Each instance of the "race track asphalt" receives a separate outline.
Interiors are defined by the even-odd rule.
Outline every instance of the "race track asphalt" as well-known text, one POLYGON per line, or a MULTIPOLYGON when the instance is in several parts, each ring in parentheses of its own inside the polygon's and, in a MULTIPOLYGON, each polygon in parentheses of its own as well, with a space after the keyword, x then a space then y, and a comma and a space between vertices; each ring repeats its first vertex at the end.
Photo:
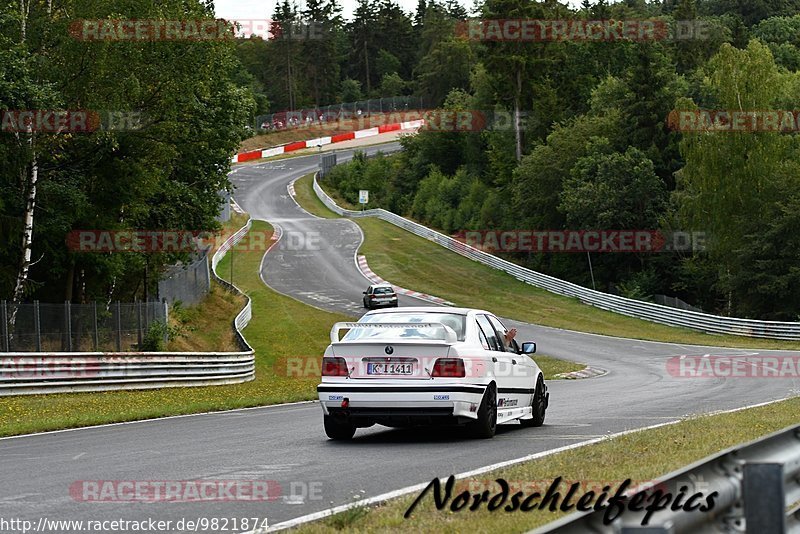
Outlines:
MULTIPOLYGON (((381 427, 359 430, 351 443, 328 442, 323 432, 321 408, 312 403, 173 418, 0 440, 0 518, 67 520, 169 520, 213 518, 229 518, 267 518, 274 524, 352 501, 355 496, 370 497, 441 477, 631 429, 671 421, 684 416, 735 408, 797 395, 798 381, 789 379, 680 379, 668 375, 666 359, 677 355, 786 353, 663 344, 590 335, 507 321, 520 330, 519 339, 537 341, 540 352, 596 366, 609 372, 604 377, 582 381, 550 381, 551 404, 544 427, 525 429, 517 425, 502 426, 494 440, 473 441, 452 430, 394 430, 381 427), (201 503, 81 502, 69 489, 82 480, 143 481, 207 480, 278 482, 283 495, 268 502, 216 501, 201 503)), ((354 256, 362 237, 353 221, 316 219, 299 208, 287 192, 288 182, 317 169, 318 155, 238 167, 232 175, 238 203, 255 218, 267 220, 295 238, 295 246, 274 247, 263 262, 262 277, 275 290, 321 308, 359 316, 361 293, 368 283, 355 267, 354 256), (302 236, 318 236, 318 246, 296 246, 302 236)), ((401 305, 421 305, 417 300, 401 296, 401 305)), ((352 150, 339 152, 339 162, 351 156, 352 150)), ((366 150, 396 150, 396 144, 366 150)), ((58 532, 77 532, 65 527, 58 532)))

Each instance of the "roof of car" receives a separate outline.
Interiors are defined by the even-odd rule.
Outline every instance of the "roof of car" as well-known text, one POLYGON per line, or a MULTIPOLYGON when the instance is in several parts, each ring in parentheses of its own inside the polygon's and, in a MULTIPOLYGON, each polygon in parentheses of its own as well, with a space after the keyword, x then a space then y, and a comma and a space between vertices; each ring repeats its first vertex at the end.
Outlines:
POLYGON ((489 313, 482 310, 467 308, 461 308, 442 306, 432 306, 428 307, 401 307, 390 309, 375 310, 367 313, 423 313, 427 312, 446 313, 460 315, 465 315, 469 312, 473 311, 477 313, 489 313))

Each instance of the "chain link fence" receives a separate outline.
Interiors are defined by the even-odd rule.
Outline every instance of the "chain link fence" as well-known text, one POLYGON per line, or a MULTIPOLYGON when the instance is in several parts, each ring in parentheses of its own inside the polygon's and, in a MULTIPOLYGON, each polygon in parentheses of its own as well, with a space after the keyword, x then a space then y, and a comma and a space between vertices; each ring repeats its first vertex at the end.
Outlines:
POLYGON ((231 192, 222 190, 219 194, 223 201, 221 207, 220 213, 217 217, 217 221, 223 223, 229 221, 232 215, 231 203, 232 197, 231 192))
POLYGON ((372 99, 292 111, 285 111, 257 116, 253 128, 257 130, 274 131, 319 125, 349 118, 370 117, 376 114, 410 111, 417 111, 425 109, 425 102, 422 97, 404 96, 372 99))
POLYGON ((169 268, 158 284, 158 294, 160 299, 171 305, 179 301, 184 305, 189 306, 197 304, 209 293, 211 285, 211 278, 208 257, 208 251, 204 251, 200 256, 188 263, 175 265, 169 268))
POLYGON ((702 308, 695 307, 676 297, 672 297, 664 295, 657 295, 659 294, 653 296, 655 303, 666 306, 683 310, 686 310, 698 312, 703 312, 702 308))
MULTIPOLYGON (((3 300, 0 304, 0 352, 112 352, 139 350, 151 326, 156 322, 166 325, 168 320, 167 304, 161 302, 101 303, 76 304, 68 302, 62 304, 39 302, 16 304, 3 300)), ((166 327, 163 331, 166 340, 166 327)))

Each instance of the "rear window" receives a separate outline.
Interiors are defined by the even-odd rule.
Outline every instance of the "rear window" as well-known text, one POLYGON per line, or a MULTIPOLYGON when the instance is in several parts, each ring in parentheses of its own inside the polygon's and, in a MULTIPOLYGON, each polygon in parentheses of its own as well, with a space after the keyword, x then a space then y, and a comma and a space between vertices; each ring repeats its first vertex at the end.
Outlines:
MULTIPOLYGON (((372 323, 442 323, 454 330, 459 341, 464 341, 466 316, 447 313, 424 312, 422 313, 383 313, 371 314, 362 318, 359 322, 367 324, 372 323)), ((366 327, 350 329, 341 341, 394 339, 401 338, 431 339, 432 340, 441 339, 441 328, 418 328, 404 329, 400 328, 384 329, 366 327)))
POLYGON ((392 288, 384 287, 378 287, 373 289, 373 294, 378 295, 389 295, 394 294, 394 292, 392 288))

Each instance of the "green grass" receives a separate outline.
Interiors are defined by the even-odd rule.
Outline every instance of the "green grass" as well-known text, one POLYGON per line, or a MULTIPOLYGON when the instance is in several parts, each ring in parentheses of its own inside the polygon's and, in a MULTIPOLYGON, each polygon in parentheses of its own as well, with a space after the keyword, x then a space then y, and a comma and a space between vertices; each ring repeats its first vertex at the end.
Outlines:
POLYGON ((559 379, 557 375, 585 370, 586 365, 539 354, 534 354, 533 359, 542 371, 546 380, 554 380, 559 379))
POLYGON ((227 291, 216 284, 212 284, 210 292, 199 305, 185 308, 173 306, 169 315, 171 329, 177 333, 172 335, 165 350, 172 352, 188 352, 192 351, 209 352, 235 352, 240 350, 235 337, 232 326, 232 320, 241 311, 246 301, 242 296, 227 291))
MULTIPOLYGON (((686 419, 674 425, 638 432, 509 467, 457 482, 458 491, 471 489, 475 491, 487 489, 493 494, 500 489, 493 481, 497 478, 505 478, 512 488, 524 491, 526 495, 545 489, 558 477, 564 477, 559 490, 562 496, 573 482, 583 482, 579 495, 591 489, 612 485, 612 492, 626 479, 641 483, 656 479, 672 471, 727 448, 741 444, 798 423, 800 408, 800 397, 791 400, 734 413, 686 419)), ((436 510, 429 493, 408 520, 402 516, 419 494, 409 495, 374 507, 362 508, 357 512, 346 512, 315 523, 300 526, 294 530, 305 533, 330 533, 344 529, 361 533, 406 532, 469 533, 523 532, 543 525, 565 514, 540 511, 507 513, 499 511, 492 513, 483 508, 475 512, 464 510, 454 513, 447 508, 441 511, 436 510)), ((445 478, 453 473, 442 471, 430 475, 445 478)))
MULTIPOLYGON (((258 274, 263 252, 238 252, 234 261, 234 282, 253 299, 253 319, 244 334, 256 352, 256 379, 245 384, 205 387, 168 388, 145 391, 129 391, 0 397, 0 436, 5 436, 107 423, 239 408, 314 399, 320 371, 314 366, 290 366, 287 362, 317 362, 328 343, 328 334, 333 323, 350 319, 346 316, 321 311, 274 292, 265 287, 258 274)), ((230 275, 230 264, 227 258, 219 265, 218 272, 226 277, 230 275)), ((272 231, 268 224, 255 221, 252 231, 272 231)))
MULTIPOLYGON (((443 298, 461 306, 486 309, 503 316, 525 322, 564 329, 636 339, 673 343, 728 347, 776 349, 799 349, 800 343, 796 342, 708 334, 690 329, 670 327, 613 313, 583 304, 577 299, 560 296, 524 283, 505 273, 470 260, 451 251, 379 219, 353 219, 364 231, 365 241, 359 252, 367 257, 370 268, 378 275, 396 285, 443 298)), ((303 177, 296 185, 298 202, 305 208, 319 215, 331 212, 323 206, 324 212, 305 194, 308 189, 313 196, 310 177, 303 177)))
POLYGON ((302 177, 295 182, 295 200, 308 212, 319 217, 331 219, 340 218, 340 216, 328 209, 317 196, 313 189, 313 179, 314 173, 302 177))

